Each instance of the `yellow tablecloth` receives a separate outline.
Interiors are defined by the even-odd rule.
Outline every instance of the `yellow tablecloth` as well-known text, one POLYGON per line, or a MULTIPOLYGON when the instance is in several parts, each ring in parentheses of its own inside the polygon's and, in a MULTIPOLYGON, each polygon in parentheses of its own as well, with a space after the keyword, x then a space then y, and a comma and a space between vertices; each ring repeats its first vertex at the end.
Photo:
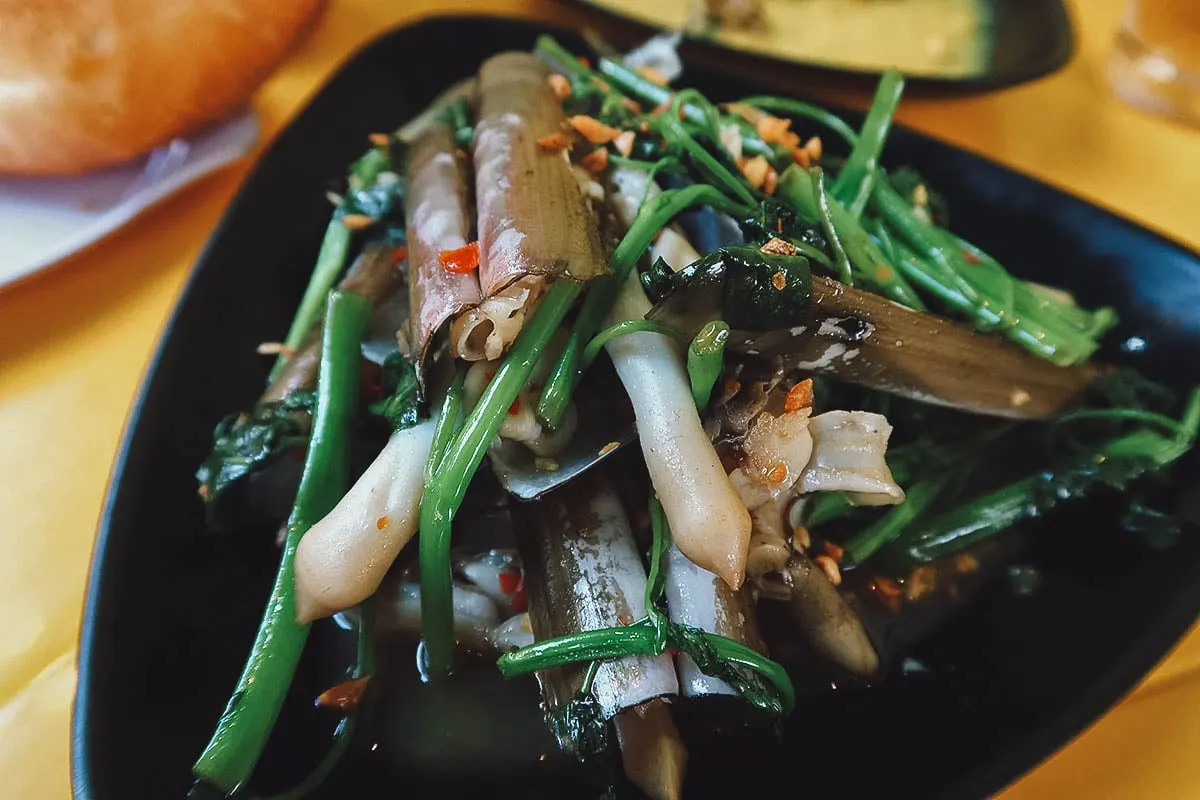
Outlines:
MULTIPOLYGON (((79 611, 95 526, 115 449, 146 360, 198 251, 248 169, 245 163, 210 178, 169 200, 118 234, 60 266, 0 293, 0 601, 0 795, 27 800, 69 797, 68 727, 79 611)), ((1197 178, 1200 174, 1200 133, 1140 115, 1111 99, 1103 84, 1103 60, 1120 10, 1121 0, 1081 0, 1075 14, 1080 26, 1080 53, 1064 71, 1022 87, 972 97, 912 97, 901 107, 902 122, 1014 166, 1200 247, 1200 215, 1196 210, 1197 178)), ((1124 702, 1080 738, 1004 794, 1011 800, 1068 797, 1200 797, 1200 729, 1189 717, 1200 710, 1200 635, 1193 634, 1124 702)), ((356 47, 392 25, 451 9, 507 13, 564 23, 577 18, 577 9, 543 0, 444 1, 334 0, 315 30, 259 93, 255 102, 268 140, 356 47)), ((867 95, 860 89, 812 85, 806 88, 859 105, 867 95)))

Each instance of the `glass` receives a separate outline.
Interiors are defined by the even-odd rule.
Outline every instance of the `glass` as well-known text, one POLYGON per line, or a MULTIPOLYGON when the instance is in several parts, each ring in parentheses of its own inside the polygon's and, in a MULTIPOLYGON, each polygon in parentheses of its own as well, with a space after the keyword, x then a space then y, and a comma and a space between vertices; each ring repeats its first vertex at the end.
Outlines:
POLYGON ((1200 0, 1131 0, 1123 16, 1109 64, 1109 79, 1117 96, 1131 104, 1154 113, 1175 118, 1200 126, 1200 0))

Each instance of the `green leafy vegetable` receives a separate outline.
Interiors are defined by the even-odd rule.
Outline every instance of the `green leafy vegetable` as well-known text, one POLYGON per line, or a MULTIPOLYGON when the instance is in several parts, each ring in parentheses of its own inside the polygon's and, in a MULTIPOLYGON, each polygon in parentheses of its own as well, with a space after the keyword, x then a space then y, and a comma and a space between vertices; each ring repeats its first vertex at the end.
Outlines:
POLYGON ((231 486, 264 466, 282 454, 306 444, 316 397, 314 393, 298 391, 279 402, 259 404, 248 414, 231 414, 221 421, 214 430, 212 450, 196 472, 201 494, 207 505, 209 524, 215 527, 221 525, 218 510, 222 497, 231 486))
POLYGON ((504 677, 511 677, 561 665, 637 655, 659 655, 667 649, 676 649, 689 654, 698 664, 718 672, 737 688, 752 686, 754 673, 764 678, 773 689, 746 693, 746 699, 771 714, 790 713, 795 701, 794 688, 782 667, 748 647, 728 638, 647 616, 624 627, 584 631, 541 641, 504 655, 497 662, 504 677), (659 639, 659 632, 664 627, 668 633, 664 641, 659 639))
POLYGON ((581 691, 577 697, 556 709, 547 716, 552 732, 560 743, 564 744, 578 758, 586 761, 601 755, 608 751, 611 745, 611 739, 607 722, 600 705, 590 691, 581 691))
POLYGON ((812 285, 808 259, 803 257, 766 254, 751 247, 730 247, 717 250, 676 273, 660 261, 643 276, 647 291, 657 304, 650 318, 671 322, 686 331, 694 331, 711 319, 722 318, 734 329, 757 331, 791 327, 802 323, 807 315, 812 293, 812 285))
POLYGON ((1065 502, 1082 498, 1102 489, 1126 491, 1132 483, 1148 473, 1165 468, 1191 449, 1200 428, 1200 388, 1189 396, 1185 411, 1174 434, 1162 435, 1156 426, 1142 427, 1110 439, 1087 451, 1073 455, 1055 467, 1025 477, 980 496, 920 526, 919 534, 901 539, 903 559, 914 562, 927 562, 958 551, 1030 517, 1039 516, 1065 502))
POLYGON ((664 510, 656 498, 652 498, 650 508, 653 536, 646 593, 647 616, 628 625, 612 628, 579 632, 537 642, 501 657, 497 664, 505 678, 564 664, 603 660, 634 655, 660 655, 668 649, 675 649, 688 654, 702 671, 729 683, 750 703, 772 715, 790 713, 795 701, 794 688, 785 670, 778 664, 739 642, 689 626, 672 623, 661 608, 666 578, 661 564, 672 542, 664 510))
POLYGON ((815 167, 810 170, 813 180, 814 199, 818 212, 821 226, 835 256, 839 279, 844 284, 848 286, 854 286, 853 271, 849 260, 833 222, 829 198, 825 189, 823 172, 819 167, 815 167))
POLYGON ((468 100, 464 97, 451 105, 447 111, 449 122, 454 130, 454 136, 456 145, 461 148, 466 148, 470 146, 473 140, 474 132, 470 117, 470 109, 468 100))
POLYGON ((680 340, 686 340, 682 333, 669 325, 646 319, 628 319, 614 324, 597 334, 587 345, 582 356, 582 366, 585 370, 592 364, 606 344, 616 338, 630 334, 648 332, 667 336, 680 340))
POLYGON ((372 147, 351 165, 347 181, 350 192, 358 192, 373 186, 382 172, 393 170, 390 153, 386 148, 372 147))
POLYGON ((388 356, 383 365, 382 386, 387 397, 371 405, 370 409, 371 413, 384 417, 395 431, 411 427, 421 420, 421 407, 419 395, 419 384, 415 368, 405 356, 397 352, 388 356))
MULTIPOLYGON (((925 310, 924 304, 908 283, 887 259, 862 226, 862 222, 841 205, 831 200, 828 204, 829 217, 849 260, 856 282, 901 304, 917 310, 925 310)), ((776 196, 792 204, 806 221, 818 223, 822 220, 823 210, 818 203, 819 189, 812 173, 793 164, 780 175, 776 196)))
POLYGON ((744 98, 740 102, 751 107, 815 121, 836 133, 846 142, 853 146, 858 141, 858 135, 849 124, 834 114, 818 106, 789 98, 763 95, 744 98))
POLYGON ((381 148, 372 149, 354 166, 349 183, 349 189, 343 199, 340 211, 342 215, 361 214, 371 218, 377 228, 382 227, 388 237, 399 242, 405 241, 404 224, 404 207, 405 185, 398 173, 398 168, 405 156, 397 143, 393 148, 386 151, 381 148), (367 167, 359 167, 365 161, 370 161, 367 167))

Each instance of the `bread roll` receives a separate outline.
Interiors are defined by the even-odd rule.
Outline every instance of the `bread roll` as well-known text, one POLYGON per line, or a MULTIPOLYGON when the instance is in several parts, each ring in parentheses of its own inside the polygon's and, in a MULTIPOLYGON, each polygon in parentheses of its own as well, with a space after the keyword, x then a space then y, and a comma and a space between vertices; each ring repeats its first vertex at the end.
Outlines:
POLYGON ((285 55, 288 47, 322 0, 0 0, 0 173, 31 175, 76 174, 126 161, 227 114, 242 104, 285 55))

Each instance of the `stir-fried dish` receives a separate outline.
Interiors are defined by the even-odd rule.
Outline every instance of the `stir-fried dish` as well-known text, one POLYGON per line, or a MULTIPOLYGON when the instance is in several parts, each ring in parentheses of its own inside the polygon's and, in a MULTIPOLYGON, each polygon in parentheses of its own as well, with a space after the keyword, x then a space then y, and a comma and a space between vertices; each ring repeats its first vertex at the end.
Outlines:
MULTIPOLYGON (((1066 292, 1022 279, 949 228, 946 202, 913 169, 886 169, 879 160, 904 80, 886 73, 861 129, 812 104, 766 95, 717 104, 694 89, 670 88, 671 60, 581 59, 544 37, 532 53, 500 53, 394 134, 375 133, 338 194, 311 279, 286 337, 259 349, 278 358, 254 407, 221 421, 197 478, 212 528, 276 514, 282 558, 255 644, 213 736, 194 766, 197 794, 232 795, 247 785, 276 722, 314 620, 331 617, 358 631, 357 663, 317 701, 342 716, 329 755, 289 797, 299 797, 321 782, 346 748, 361 704, 371 702, 375 642, 419 641, 417 667, 428 682, 452 682, 465 653, 490 654, 505 677, 536 675, 547 721, 561 747, 595 769, 600 793, 619 780, 655 798, 679 798, 688 764, 679 712, 703 720, 712 698, 741 711, 742 726, 769 728, 796 707, 795 673, 778 658, 799 643, 810 660, 868 681, 889 671, 906 640, 879 632, 966 592, 975 577, 1003 560, 1022 522, 1093 497, 1119 495, 1138 546, 1167 546, 1178 528, 1162 502, 1168 476, 1200 430, 1200 391, 1186 396, 1092 357, 1116 313, 1082 307, 1066 292)), ((715 726, 716 736, 737 736, 741 726, 715 726)))

